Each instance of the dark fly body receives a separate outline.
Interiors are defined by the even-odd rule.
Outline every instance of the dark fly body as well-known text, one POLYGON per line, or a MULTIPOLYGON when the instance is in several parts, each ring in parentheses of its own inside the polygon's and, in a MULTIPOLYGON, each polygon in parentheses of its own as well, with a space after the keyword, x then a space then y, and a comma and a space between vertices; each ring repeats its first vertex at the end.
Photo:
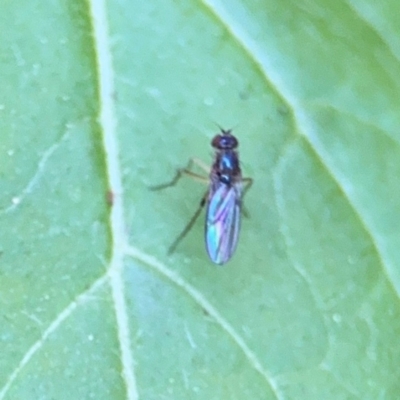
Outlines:
POLYGON ((237 246, 240 228, 242 200, 245 193, 250 187, 253 179, 242 177, 237 149, 239 143, 236 137, 228 130, 222 130, 212 139, 211 144, 215 151, 215 157, 208 178, 193 172, 191 168, 195 163, 203 169, 207 169, 198 159, 190 159, 187 167, 179 170, 171 182, 153 187, 153 191, 175 185, 182 175, 188 175, 196 179, 208 182, 208 189, 202 199, 196 212, 169 249, 169 253, 173 252, 179 243, 192 227, 204 206, 206 206, 205 231, 205 241, 208 254, 212 262, 219 265, 227 263, 235 252, 237 246))

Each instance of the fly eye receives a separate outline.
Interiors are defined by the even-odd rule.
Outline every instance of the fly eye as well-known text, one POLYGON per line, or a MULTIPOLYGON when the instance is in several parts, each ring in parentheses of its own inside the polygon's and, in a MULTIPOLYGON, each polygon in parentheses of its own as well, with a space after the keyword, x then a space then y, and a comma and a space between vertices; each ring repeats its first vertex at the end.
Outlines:
POLYGON ((236 138, 234 136, 230 136, 226 138, 228 143, 227 142, 227 147, 233 149, 237 147, 238 146, 238 142, 236 138))
POLYGON ((216 149, 221 148, 221 145, 220 145, 222 137, 221 135, 217 135, 212 139, 211 143, 212 147, 216 148, 218 148, 216 149))
POLYGON ((238 142, 236 138, 234 136, 230 135, 218 135, 213 138, 213 139, 211 143, 212 147, 222 150, 227 149, 234 149, 238 146, 238 142))

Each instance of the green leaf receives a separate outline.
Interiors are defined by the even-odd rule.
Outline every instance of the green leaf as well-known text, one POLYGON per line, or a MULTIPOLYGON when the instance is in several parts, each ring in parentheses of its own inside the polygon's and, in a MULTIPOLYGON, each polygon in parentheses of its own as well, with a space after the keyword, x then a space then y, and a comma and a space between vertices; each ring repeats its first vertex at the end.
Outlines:
POLYGON ((400 320, 400 252, 398 243, 400 220, 400 113, 400 52, 399 3, 392 0, 377 3, 365 0, 343 2, 246 0, 189 2, 183 1, 144 2, 91 0, 87 2, 36 1, 3 3, 0 15, 0 133, 0 400, 36 399, 396 399, 400 390, 398 375, 400 320), (222 268, 212 265, 205 251, 201 218, 170 257, 166 250, 196 210, 206 188, 188 179, 164 191, 150 191, 147 187, 168 181, 193 156, 212 162, 211 139, 218 130, 215 124, 233 129, 239 140, 243 174, 255 178, 245 201, 251 218, 243 218, 239 248, 230 263, 222 268))

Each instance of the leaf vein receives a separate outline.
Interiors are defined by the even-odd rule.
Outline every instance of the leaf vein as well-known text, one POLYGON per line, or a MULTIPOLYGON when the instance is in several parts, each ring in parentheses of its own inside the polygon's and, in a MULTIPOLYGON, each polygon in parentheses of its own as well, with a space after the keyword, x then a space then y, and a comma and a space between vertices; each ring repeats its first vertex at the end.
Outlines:
POLYGON ((223 317, 213 305, 195 288, 186 281, 176 272, 169 269, 154 257, 143 252, 131 246, 130 246, 125 250, 126 254, 148 266, 164 276, 181 289, 211 316, 222 329, 241 350, 251 365, 266 381, 277 399, 279 400, 284 398, 280 393, 277 385, 274 379, 267 370, 266 371, 252 350, 248 346, 244 340, 230 324, 223 317))
POLYGON ((280 156, 274 169, 273 178, 273 182, 275 202, 279 218, 278 220, 279 230, 283 238, 286 256, 288 260, 292 265, 295 272, 299 275, 306 285, 315 305, 317 311, 321 314, 321 318, 326 338, 327 346, 325 353, 321 357, 321 363, 326 359, 333 345, 334 339, 328 327, 328 317, 324 309, 324 305, 322 300, 315 289, 313 287, 312 279, 305 268, 293 258, 290 251, 289 251, 292 240, 289 234, 289 230, 283 223, 284 219, 283 204, 283 198, 281 184, 281 179, 279 179, 277 171, 280 169, 280 165, 285 161, 285 157, 287 157, 291 147, 295 146, 297 142, 292 140, 288 142, 284 148, 284 152, 280 156))
POLYGON ((11 205, 4 209, 0 211, 0 215, 8 213, 14 211, 33 190, 39 181, 45 171, 46 165, 48 161, 61 144, 67 137, 69 132, 67 130, 58 141, 50 146, 43 154, 41 158, 38 163, 37 169, 25 187, 20 193, 19 195, 14 196, 12 200, 11 205))
MULTIPOLYGON (((368 17, 362 13, 361 9, 357 6, 357 2, 355 3, 350 0, 346 1, 346 2, 350 10, 352 10, 357 17, 364 23, 380 38, 383 43, 387 48, 392 56, 394 57, 397 62, 400 62, 400 57, 396 52, 396 51, 390 43, 390 41, 386 39, 383 33, 375 26, 374 26, 372 21, 368 19, 368 17)), ((376 18, 377 14, 375 13, 374 13, 376 18)))
MULTIPOLYGON (((329 167, 327 161, 325 161, 322 155, 324 150, 317 149, 318 145, 315 140, 314 143, 309 136, 303 135, 310 148, 317 158, 320 163, 325 169, 331 178, 335 183, 358 219, 362 228, 370 239, 373 248, 378 258, 380 264, 385 275, 397 298, 400 298, 400 294, 390 274, 390 268, 388 267, 390 264, 389 260, 385 258, 383 250, 380 249, 377 239, 373 234, 372 231, 364 217, 358 209, 351 198, 349 193, 351 192, 351 184, 346 182, 345 177, 339 178, 339 174, 334 172, 333 168, 329 167)), ((329 158, 325 153, 325 160, 329 158)))
POLYGON ((8 391, 20 373, 38 351, 42 348, 49 336, 57 330, 60 326, 73 312, 77 307, 92 299, 91 295, 103 285, 107 281, 108 275, 104 274, 96 280, 89 288, 75 297, 57 316, 43 332, 41 336, 26 352, 17 366, 9 376, 5 384, 0 391, 0 400, 4 399, 8 391))
POLYGON ((322 155, 324 151, 313 140, 306 127, 308 119, 299 102, 296 98, 286 86, 282 76, 273 66, 265 51, 259 41, 254 39, 229 12, 223 4, 212 0, 203 0, 203 2, 216 17, 230 34, 241 46, 248 56, 255 64, 262 74, 267 83, 271 88, 289 109, 292 116, 295 132, 305 138, 311 149, 316 155, 321 164, 338 186, 349 205, 353 210, 370 239, 385 274, 397 297, 400 299, 400 288, 397 288, 390 273, 389 260, 383 256, 384 254, 364 217, 357 208, 350 196, 350 193, 346 189, 352 185, 346 185, 344 178, 340 179, 339 174, 334 172, 333 168, 329 166, 322 155))
POLYGON ((397 128, 391 132, 388 129, 378 122, 370 119, 365 118, 365 116, 361 116, 348 109, 342 108, 335 105, 324 102, 318 101, 312 101, 307 104, 308 107, 312 107, 316 109, 324 110, 329 110, 350 118, 351 118, 358 123, 370 128, 374 129, 377 133, 381 135, 388 140, 390 140, 395 146, 400 146, 400 139, 397 134, 397 128))
POLYGON ((114 85, 115 75, 110 44, 110 38, 106 3, 105 0, 89 0, 90 11, 92 22, 93 36, 96 58, 99 89, 100 105, 99 121, 103 140, 104 152, 110 192, 116 194, 110 212, 110 219, 112 242, 112 252, 109 272, 111 288, 117 324, 123 374, 127 392, 127 399, 132 400, 139 399, 134 368, 134 363, 131 344, 127 307, 124 291, 124 286, 122 278, 123 260, 124 256, 123 251, 126 238, 124 218, 122 174, 119 161, 119 151, 116 137, 117 119, 114 105, 115 99, 115 92, 114 85))

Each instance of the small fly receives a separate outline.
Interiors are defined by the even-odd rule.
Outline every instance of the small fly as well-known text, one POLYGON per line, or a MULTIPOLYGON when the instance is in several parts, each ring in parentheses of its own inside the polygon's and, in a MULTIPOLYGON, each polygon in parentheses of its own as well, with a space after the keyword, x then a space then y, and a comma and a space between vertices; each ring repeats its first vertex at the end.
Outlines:
POLYGON ((186 167, 178 170, 174 178, 170 182, 150 188, 154 190, 158 190, 175 185, 184 174, 193 178, 208 183, 208 188, 201 200, 200 205, 191 219, 170 247, 168 253, 172 253, 180 242, 193 226, 202 209, 206 204, 205 236, 206 248, 211 261, 219 265, 227 263, 233 255, 237 247, 242 209, 242 200, 244 195, 251 186, 253 181, 251 178, 242 178, 239 157, 237 150, 239 143, 236 137, 228 130, 222 130, 212 139, 211 144, 215 151, 215 157, 210 171, 200 160, 192 158, 186 167), (209 173, 208 178, 191 171, 194 164, 209 173))

